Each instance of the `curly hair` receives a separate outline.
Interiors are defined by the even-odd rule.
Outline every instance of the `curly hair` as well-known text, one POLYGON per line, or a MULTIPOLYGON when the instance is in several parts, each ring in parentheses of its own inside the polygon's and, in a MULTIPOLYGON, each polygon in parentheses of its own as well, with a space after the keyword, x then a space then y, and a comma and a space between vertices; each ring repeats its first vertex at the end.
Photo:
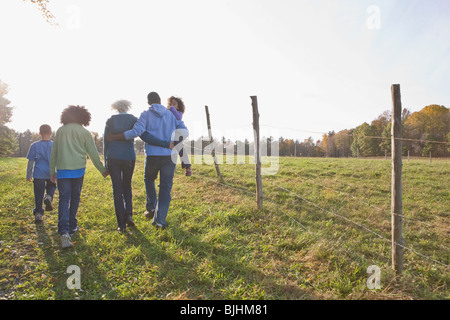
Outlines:
POLYGON ((91 120, 91 115, 89 111, 83 106, 76 105, 71 105, 64 109, 63 111, 60 118, 60 122, 64 125, 71 123, 77 123, 84 126, 88 126, 91 120))
POLYGON ((172 100, 173 100, 177 101, 178 105, 178 111, 179 111, 184 114, 185 110, 185 105, 181 98, 173 96, 170 96, 172 97, 168 98, 168 108, 170 108, 172 100))
POLYGON ((129 111, 131 108, 131 102, 127 100, 118 100, 111 105, 111 108, 115 110, 120 113, 129 111))

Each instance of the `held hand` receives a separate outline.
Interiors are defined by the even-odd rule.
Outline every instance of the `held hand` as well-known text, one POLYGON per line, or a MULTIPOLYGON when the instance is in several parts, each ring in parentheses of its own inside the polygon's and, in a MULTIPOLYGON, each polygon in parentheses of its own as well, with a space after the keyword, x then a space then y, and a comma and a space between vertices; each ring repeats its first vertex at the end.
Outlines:
POLYGON ((109 175, 109 171, 107 169, 103 174, 102 172, 102 176, 105 178, 109 175))
POLYGON ((113 141, 113 134, 112 133, 108 133, 106 139, 107 137, 107 140, 108 142, 113 141))
POLYGON ((27 178, 27 180, 28 182, 32 182, 32 178, 27 178))
POLYGON ((57 182, 57 178, 56 174, 52 174, 54 175, 51 175, 50 179, 52 183, 56 184, 57 182))
POLYGON ((169 146, 169 150, 170 148, 172 150, 175 146, 173 141, 171 141, 169 146))

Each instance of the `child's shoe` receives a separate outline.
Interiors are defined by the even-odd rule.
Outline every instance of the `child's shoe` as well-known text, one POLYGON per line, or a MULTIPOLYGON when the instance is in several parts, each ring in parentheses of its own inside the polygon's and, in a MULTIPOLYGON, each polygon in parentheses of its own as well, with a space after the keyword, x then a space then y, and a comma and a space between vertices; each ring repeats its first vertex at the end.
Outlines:
POLYGON ((191 176, 192 174, 191 167, 187 167, 186 170, 185 176, 186 175, 187 176, 191 176))
POLYGON ((48 195, 46 194, 44 197, 45 211, 52 211, 53 209, 52 202, 52 198, 48 195))
POLYGON ((73 243, 70 237, 70 235, 66 233, 61 236, 61 240, 62 248, 68 248, 73 246, 73 243))

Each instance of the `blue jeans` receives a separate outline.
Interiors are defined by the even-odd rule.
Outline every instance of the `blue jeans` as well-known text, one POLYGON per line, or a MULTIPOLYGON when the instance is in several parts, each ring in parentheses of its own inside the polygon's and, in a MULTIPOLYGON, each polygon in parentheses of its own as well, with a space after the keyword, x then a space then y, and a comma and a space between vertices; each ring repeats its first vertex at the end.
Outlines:
POLYGON ((48 179, 33 179, 34 188, 35 206, 35 207, 33 211, 34 214, 38 213, 43 214, 44 212, 43 205, 43 201, 44 195, 45 193, 51 197, 53 199, 54 194, 57 186, 48 179))
POLYGON ((76 216, 80 200, 81 191, 83 183, 84 176, 78 178, 57 179, 57 183, 59 194, 58 219, 58 233, 62 235, 62 234, 69 233, 73 231, 77 228, 77 221, 76 216))
POLYGON ((144 180, 146 189, 147 197, 146 209, 149 211, 155 209, 156 211, 152 222, 154 222, 167 227, 166 219, 170 204, 171 198, 171 192, 176 163, 172 161, 171 156, 147 156, 145 163, 145 173, 144 180), (159 195, 157 199, 156 192, 155 183, 158 173, 160 173, 159 195))
POLYGON ((128 215, 132 215, 133 206, 132 205, 132 189, 131 185, 133 173, 135 165, 135 160, 128 160, 108 159, 107 162, 108 169, 111 177, 113 192, 115 212, 119 228, 124 229, 126 228, 126 223, 128 215))

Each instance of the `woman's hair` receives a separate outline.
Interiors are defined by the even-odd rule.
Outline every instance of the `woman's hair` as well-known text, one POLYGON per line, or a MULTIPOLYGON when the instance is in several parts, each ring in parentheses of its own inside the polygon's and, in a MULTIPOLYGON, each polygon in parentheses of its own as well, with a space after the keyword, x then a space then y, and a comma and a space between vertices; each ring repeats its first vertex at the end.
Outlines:
POLYGON ((115 110, 120 113, 126 112, 130 110, 131 108, 131 102, 127 100, 118 100, 111 105, 111 108, 115 110))
POLYGON ((185 110, 185 106, 184 103, 181 98, 173 96, 172 95, 169 99, 168 97, 168 107, 170 107, 171 103, 172 99, 173 100, 177 101, 178 105, 178 111, 179 111, 184 114, 185 110))
POLYGON ((77 123, 84 126, 88 126, 91 120, 91 115, 89 111, 83 106, 81 106, 77 105, 77 106, 72 105, 64 109, 62 113, 60 118, 60 122, 64 125, 71 123, 77 123))

